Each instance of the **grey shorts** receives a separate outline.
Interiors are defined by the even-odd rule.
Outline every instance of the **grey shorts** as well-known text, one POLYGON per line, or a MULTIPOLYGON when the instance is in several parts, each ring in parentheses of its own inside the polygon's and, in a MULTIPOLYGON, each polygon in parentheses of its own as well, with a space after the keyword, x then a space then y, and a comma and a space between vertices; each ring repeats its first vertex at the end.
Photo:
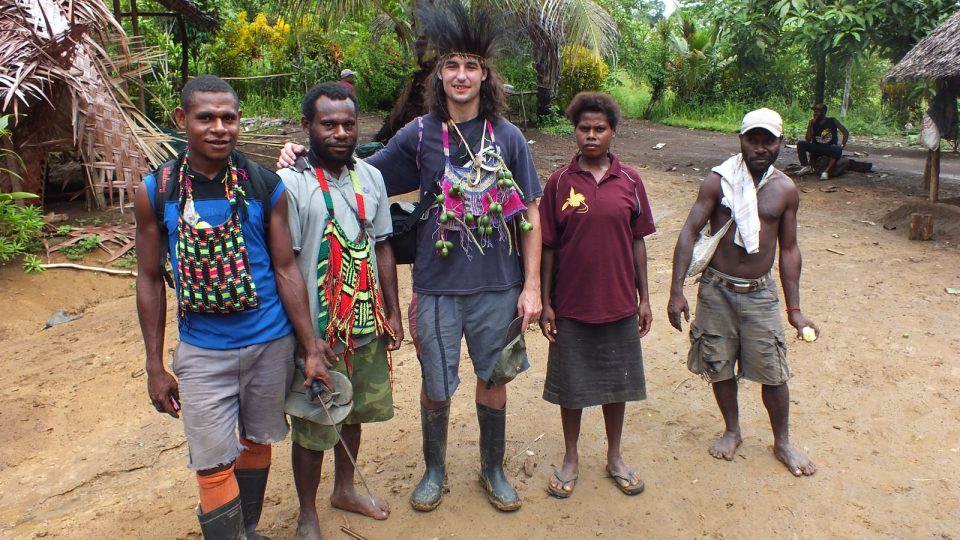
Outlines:
POLYGON ((268 444, 284 440, 288 430, 284 409, 286 394, 292 380, 295 339, 292 334, 277 340, 236 349, 222 350, 205 349, 181 342, 176 348, 171 367, 178 380, 183 422, 189 450, 189 469, 201 471, 231 463, 243 449, 238 440, 238 434, 254 443, 268 444))
POLYGON ((691 349, 688 355, 688 369, 712 383, 742 377, 764 385, 780 385, 790 379, 784 330, 776 282, 771 273, 756 280, 744 280, 723 274, 708 268, 701 277, 695 319, 690 328, 691 349))
MULTIPOLYGON (((417 295, 417 332, 420 343, 420 358, 423 386, 428 398, 435 401, 444 401, 450 399, 460 383, 459 372, 461 338, 465 338, 476 376, 483 381, 489 380, 501 350, 506 344, 506 331, 509 324, 516 317, 520 286, 505 291, 483 292, 466 295, 417 295)), ((521 371, 529 369, 529 363, 524 355, 521 371)))

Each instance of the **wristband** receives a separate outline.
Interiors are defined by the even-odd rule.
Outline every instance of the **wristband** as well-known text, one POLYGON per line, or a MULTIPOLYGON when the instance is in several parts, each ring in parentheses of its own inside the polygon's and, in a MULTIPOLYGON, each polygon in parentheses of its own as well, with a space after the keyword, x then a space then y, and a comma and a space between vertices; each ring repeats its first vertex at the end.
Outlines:
POLYGON ((788 314, 792 311, 801 311, 801 308, 798 306, 794 306, 796 307, 788 307, 787 306, 786 311, 788 314))

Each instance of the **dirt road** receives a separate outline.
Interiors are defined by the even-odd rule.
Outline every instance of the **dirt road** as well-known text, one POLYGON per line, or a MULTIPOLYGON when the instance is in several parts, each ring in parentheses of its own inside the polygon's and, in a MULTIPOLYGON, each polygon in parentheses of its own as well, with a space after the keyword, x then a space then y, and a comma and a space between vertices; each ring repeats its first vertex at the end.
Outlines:
MULTIPOLYGON (((643 344, 649 400, 628 405, 624 441, 626 458, 642 472, 648 491, 634 498, 624 497, 604 474, 605 448, 600 410, 587 410, 581 441, 581 473, 573 498, 563 501, 550 498, 543 489, 563 453, 558 409, 540 399, 546 358, 545 339, 528 333, 532 369, 510 385, 507 471, 525 500, 522 511, 500 515, 488 505, 478 484, 477 425, 469 388, 462 388, 454 399, 448 456, 451 491, 437 511, 418 515, 406 501, 421 472, 418 404, 419 368, 410 345, 394 356, 396 419, 365 428, 361 467, 373 490, 386 497, 394 509, 388 521, 378 522, 320 506, 326 537, 344 539, 343 524, 371 539, 658 538, 874 538, 958 538, 960 529, 960 364, 960 297, 944 290, 960 286, 960 212, 952 205, 927 206, 902 185, 915 185, 919 174, 905 175, 894 151, 869 149, 883 180, 855 174, 827 182, 803 179, 799 237, 804 256, 802 306, 824 331, 816 343, 790 342, 793 439, 819 463, 815 477, 796 479, 772 455, 770 430, 755 383, 742 384, 741 407, 744 441, 733 463, 714 460, 705 449, 723 428, 708 386, 685 371, 687 337, 669 327, 665 315, 673 245, 705 170, 737 150, 735 137, 625 122, 613 143, 623 160, 642 168, 659 231, 647 240, 654 328, 643 344), (934 212, 937 232, 934 242, 908 242, 904 225, 911 208, 934 212), (661 151, 650 150, 655 142, 668 142, 661 151)), ((131 279, 60 270, 29 276, 9 267, 0 269, 5 312, 0 325, 0 538, 198 538, 195 480, 185 466, 187 451, 180 422, 155 414, 146 398, 141 344, 131 279), (60 307, 82 314, 80 319, 42 331, 43 320, 60 307)), ((293 538, 297 507, 289 466, 289 444, 277 445, 261 530, 275 539, 293 538)), ((543 177, 570 158, 574 142, 530 131, 538 167, 543 177)), ((168 316, 168 350, 176 342, 173 310, 168 316)), ((327 460, 321 491, 331 488, 332 460, 327 460)), ((402 301, 409 299, 408 272, 401 272, 402 301)), ((943 170, 957 175, 957 160, 947 156, 943 170)), ((694 299, 696 286, 688 282, 687 298, 694 299)), ((462 377, 469 382, 469 362, 464 362, 462 377)))

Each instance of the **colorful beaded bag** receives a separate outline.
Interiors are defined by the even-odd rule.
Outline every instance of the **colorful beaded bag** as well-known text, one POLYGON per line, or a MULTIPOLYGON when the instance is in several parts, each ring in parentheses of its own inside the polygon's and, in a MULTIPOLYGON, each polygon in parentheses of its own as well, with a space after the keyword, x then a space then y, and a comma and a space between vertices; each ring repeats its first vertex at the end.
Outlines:
POLYGON ((451 121, 443 124, 442 136, 445 159, 445 169, 440 183, 442 191, 435 197, 440 206, 435 246, 440 255, 447 256, 454 243, 448 240, 448 231, 459 231, 463 249, 469 254, 471 245, 476 246, 482 255, 484 249, 493 246, 495 240, 507 242, 512 250, 513 240, 509 223, 515 218, 519 218, 521 232, 531 231, 533 227, 525 218, 526 206, 522 199, 523 194, 497 150, 492 124, 485 119, 479 149, 475 154, 469 147, 456 125, 451 121), (456 166, 450 161, 448 125, 454 126, 472 160, 467 166, 456 166), (488 146, 486 139, 488 133, 490 138, 488 146))
POLYGON ((373 261, 373 247, 364 229, 365 209, 360 182, 355 169, 349 169, 357 204, 356 215, 360 229, 356 239, 349 239, 334 215, 333 203, 327 181, 321 167, 314 167, 327 210, 327 216, 317 262, 317 281, 319 306, 318 321, 321 333, 332 347, 338 341, 344 345, 348 372, 352 371, 347 358, 352 351, 357 338, 374 333, 380 335, 392 332, 386 323, 381 294, 377 284, 373 261))
POLYGON ((242 193, 239 183, 240 172, 235 166, 232 157, 228 162, 228 173, 225 179, 225 192, 231 211, 230 217, 222 224, 214 226, 200 220, 194 208, 192 181, 188 171, 187 159, 184 153, 179 171, 180 195, 180 212, 178 218, 177 260, 178 274, 178 313, 181 321, 186 312, 213 314, 228 314, 259 308, 259 299, 251 273, 246 245, 244 241, 238 207, 237 195, 242 193))

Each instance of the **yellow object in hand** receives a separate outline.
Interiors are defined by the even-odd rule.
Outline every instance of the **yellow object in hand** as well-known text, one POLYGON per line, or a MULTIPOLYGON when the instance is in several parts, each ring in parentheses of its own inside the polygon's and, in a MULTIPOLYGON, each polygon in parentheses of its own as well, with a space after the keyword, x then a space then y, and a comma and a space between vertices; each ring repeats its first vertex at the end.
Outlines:
POLYGON ((802 338, 804 341, 811 342, 815 341, 817 338, 816 332, 813 328, 809 326, 805 326, 802 330, 802 338))

